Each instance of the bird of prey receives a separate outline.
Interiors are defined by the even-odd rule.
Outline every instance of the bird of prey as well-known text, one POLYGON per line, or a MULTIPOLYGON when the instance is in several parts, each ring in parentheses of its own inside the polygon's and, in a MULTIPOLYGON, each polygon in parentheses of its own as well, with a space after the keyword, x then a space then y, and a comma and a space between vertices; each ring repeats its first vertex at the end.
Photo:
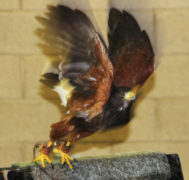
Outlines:
POLYGON ((143 84, 154 71, 155 60, 154 59, 154 53, 149 38, 146 32, 140 28, 134 17, 126 11, 121 11, 112 7, 109 12, 108 25, 108 37, 109 45, 107 46, 100 32, 98 32, 91 20, 85 13, 77 9, 72 9, 62 5, 49 6, 45 17, 39 17, 38 20, 42 23, 44 28, 40 31, 42 39, 46 42, 46 48, 50 53, 52 49, 55 54, 58 54, 57 59, 53 61, 51 69, 42 76, 41 82, 56 91, 60 97, 62 105, 66 107, 67 111, 60 121, 51 125, 50 138, 49 142, 40 146, 40 155, 33 161, 41 161, 43 167, 45 167, 45 160, 51 164, 49 153, 60 154, 62 158, 62 163, 66 162, 72 168, 70 161, 72 157, 68 155, 71 146, 75 141, 88 136, 100 130, 107 130, 116 127, 125 125, 131 120, 131 108, 136 99, 137 93, 143 84), (66 136, 66 140, 62 141, 66 136))

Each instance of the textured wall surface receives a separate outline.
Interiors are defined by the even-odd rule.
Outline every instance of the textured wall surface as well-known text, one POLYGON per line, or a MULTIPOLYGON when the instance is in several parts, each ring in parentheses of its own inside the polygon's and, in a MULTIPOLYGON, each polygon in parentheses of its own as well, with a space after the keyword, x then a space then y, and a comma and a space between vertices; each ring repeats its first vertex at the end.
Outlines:
MULTIPOLYGON (((160 64, 157 70, 144 86, 139 99, 136 104, 135 116, 131 123, 126 127, 118 130, 113 130, 104 134, 98 133, 77 143, 72 152, 76 157, 81 156, 104 155, 123 152, 144 150, 159 151, 167 153, 179 153, 183 167, 185 179, 189 179, 189 113, 188 109, 189 103, 189 13, 189 0, 113 0, 109 2, 106 0, 90 0, 99 24, 102 29, 103 34, 106 35, 107 29, 107 17, 109 5, 119 8, 124 8, 130 12, 135 16, 142 28, 146 29, 149 35, 156 53, 156 58, 160 64)), ((0 0, 0 155, 0 166, 6 166, 17 161, 32 161, 32 150, 34 143, 42 141, 48 141, 49 125, 60 120, 62 111, 60 106, 54 105, 59 101, 54 93, 40 87, 39 78, 48 57, 44 55, 38 45, 39 40, 34 31, 41 26, 36 20, 35 16, 42 15, 45 11, 47 4, 52 4, 52 0, 0 0)), ((77 0, 77 6, 83 6, 85 10, 89 10, 85 6, 85 0, 77 0)), ((58 1, 53 1, 54 5, 58 1)))

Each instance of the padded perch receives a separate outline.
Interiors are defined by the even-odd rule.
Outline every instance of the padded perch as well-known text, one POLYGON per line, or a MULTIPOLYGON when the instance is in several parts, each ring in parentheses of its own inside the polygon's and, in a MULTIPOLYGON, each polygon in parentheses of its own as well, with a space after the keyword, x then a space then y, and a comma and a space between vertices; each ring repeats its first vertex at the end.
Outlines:
POLYGON ((114 179, 118 180, 122 179, 129 180, 183 180, 183 177, 180 163, 178 155, 174 154, 168 155, 162 153, 142 152, 136 153, 131 153, 113 156, 102 157, 96 158, 90 158, 78 159, 72 162, 73 170, 69 169, 68 165, 54 164, 54 167, 47 165, 45 169, 38 165, 33 164, 28 166, 14 165, 10 168, 6 170, 5 169, 1 171, 0 180, 8 173, 8 180, 14 180, 18 178, 20 180, 24 179, 31 180, 66 180, 70 179, 75 180, 105 180, 114 179))

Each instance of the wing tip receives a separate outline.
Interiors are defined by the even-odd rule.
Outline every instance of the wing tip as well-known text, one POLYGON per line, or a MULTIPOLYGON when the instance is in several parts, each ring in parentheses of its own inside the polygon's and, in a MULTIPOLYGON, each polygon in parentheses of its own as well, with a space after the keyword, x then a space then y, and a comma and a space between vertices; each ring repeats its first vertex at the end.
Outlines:
POLYGON ((150 52, 151 50, 152 56, 153 58, 155 55, 155 53, 150 39, 149 36, 145 30, 142 31, 143 37, 148 45, 149 47, 150 52))

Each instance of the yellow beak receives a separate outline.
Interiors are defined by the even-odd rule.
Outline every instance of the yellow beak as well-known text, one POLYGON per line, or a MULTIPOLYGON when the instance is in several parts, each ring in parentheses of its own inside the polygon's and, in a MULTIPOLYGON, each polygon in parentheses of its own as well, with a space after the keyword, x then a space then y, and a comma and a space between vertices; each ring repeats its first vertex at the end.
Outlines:
POLYGON ((131 91, 125 93, 124 99, 128 101, 134 100, 136 98, 136 94, 139 88, 139 86, 134 87, 131 91))

